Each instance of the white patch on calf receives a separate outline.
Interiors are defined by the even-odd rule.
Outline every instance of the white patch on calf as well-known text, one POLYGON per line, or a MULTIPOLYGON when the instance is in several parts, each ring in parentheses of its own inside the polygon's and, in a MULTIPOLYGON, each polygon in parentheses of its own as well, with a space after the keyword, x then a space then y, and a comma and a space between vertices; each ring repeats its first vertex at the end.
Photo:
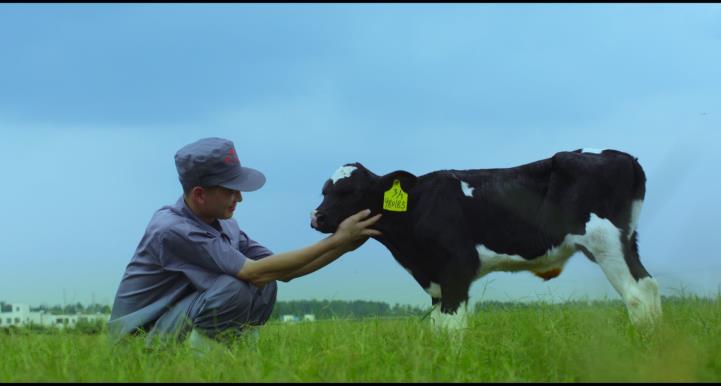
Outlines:
POLYGON ((539 273, 548 272, 556 269, 561 270, 570 256, 575 252, 574 241, 576 236, 572 235, 567 235, 564 239, 561 245, 552 247, 542 256, 532 259, 526 259, 518 255, 510 255, 496 252, 488 248, 482 244, 478 244, 476 248, 480 261, 480 267, 475 279, 477 279, 493 271, 515 272, 520 271, 531 271, 539 273))
POLYGON ((582 151, 584 153, 592 153, 601 154, 604 149, 587 148, 583 148, 582 151))
POLYGON ((630 239, 638 224, 638 221, 643 203, 643 200, 635 200, 632 204, 631 212, 631 216, 629 225, 629 229, 628 238, 630 239))
POLYGON ((439 284, 432 282, 430 282, 430 286, 424 290, 432 297, 435 298, 441 298, 441 288, 439 284))
POLYGON ((627 299, 627 308, 632 322, 637 325, 652 324, 661 318, 662 312, 659 290, 658 285, 655 279, 651 277, 645 277, 638 281, 628 290, 627 299))
POLYGON ((331 178, 332 179, 334 184, 339 180, 343 178, 349 177, 353 171, 357 169, 357 167, 353 166, 343 166, 336 170, 336 171, 331 178))
POLYGON ((624 257, 620 236, 620 230, 607 219, 603 219, 592 213, 589 221, 586 225, 585 234, 579 238, 579 243, 585 247, 593 254, 596 261, 602 269, 610 283, 623 299, 626 305, 631 321, 636 325, 656 321, 661 315, 660 297, 655 279, 648 277, 636 281, 632 275, 624 257))
POLYGON ((467 302, 463 301, 459 306, 455 313, 449 314, 443 313, 440 309, 441 307, 439 303, 432 311, 431 316, 431 323, 435 331, 442 329, 449 331, 458 331, 467 328, 468 321, 467 302))
POLYGON ((617 292, 623 296, 626 287, 635 281, 632 276, 623 255, 619 229, 612 224, 609 220, 598 217, 595 213, 591 213, 590 220, 587 222, 585 232, 581 239, 580 244, 587 248, 593 255, 597 263, 598 263, 617 292))
POLYGON ((468 183, 464 181, 461 181, 461 188, 464 194, 469 197, 472 197, 472 193, 474 189, 473 187, 470 187, 468 183))

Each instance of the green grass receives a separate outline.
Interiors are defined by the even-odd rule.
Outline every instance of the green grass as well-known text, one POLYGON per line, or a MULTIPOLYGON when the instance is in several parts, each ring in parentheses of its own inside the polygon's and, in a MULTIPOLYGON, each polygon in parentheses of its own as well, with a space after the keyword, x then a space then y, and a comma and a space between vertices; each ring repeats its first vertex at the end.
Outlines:
POLYGON ((112 381, 170 381, 287 382, 336 381, 446 381, 457 382, 480 381, 594 381, 721 381, 721 297, 710 299, 688 297, 664 304, 664 319, 653 335, 639 334, 630 324, 624 307, 616 303, 584 304, 536 304, 532 307, 499 309, 474 314, 461 345, 455 344, 445 334, 433 334, 428 319, 413 318, 322 321, 289 325, 271 323, 263 327, 257 343, 238 341, 231 345, 229 351, 217 350, 198 358, 184 345, 178 345, 161 352, 144 352, 142 338, 134 338, 122 345, 110 346, 106 335, 20 332, 0 335, 0 381, 112 381))

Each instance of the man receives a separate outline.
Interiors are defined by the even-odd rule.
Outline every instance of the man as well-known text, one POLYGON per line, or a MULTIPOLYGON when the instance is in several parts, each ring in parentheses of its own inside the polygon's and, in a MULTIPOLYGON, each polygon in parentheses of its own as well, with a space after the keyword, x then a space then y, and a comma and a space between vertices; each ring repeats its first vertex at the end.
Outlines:
POLYGON ((363 244, 371 236, 381 233, 370 228, 381 216, 365 219, 371 211, 363 211, 347 218, 333 235, 307 247, 279 254, 275 254, 246 235, 232 218, 237 203, 242 201, 242 192, 255 191, 265 184, 265 176, 257 170, 241 166, 232 141, 220 138, 205 138, 185 146, 175 154, 175 163, 184 193, 173 206, 164 206, 154 214, 120 282, 109 323, 110 335, 115 339, 141 331, 148 331, 147 343, 151 344, 156 338, 165 341, 169 338, 184 339, 188 331, 215 339, 222 331, 238 335, 248 326, 263 325, 271 314, 276 297, 276 280, 288 281, 315 271, 363 244))

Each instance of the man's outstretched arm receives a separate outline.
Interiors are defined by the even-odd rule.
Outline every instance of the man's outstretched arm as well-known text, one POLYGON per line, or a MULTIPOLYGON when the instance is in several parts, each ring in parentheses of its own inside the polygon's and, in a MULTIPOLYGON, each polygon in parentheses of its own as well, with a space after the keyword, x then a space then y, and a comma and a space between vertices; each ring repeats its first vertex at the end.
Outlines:
POLYGON ((303 276, 313 272, 329 264, 334 261, 339 257, 348 252, 354 250, 365 242, 367 237, 360 240, 353 245, 348 244, 338 247, 327 252, 317 258, 301 268, 277 279, 286 282, 287 282, 295 278, 303 276))
POLYGON ((301 275, 292 276, 299 270, 304 274, 314 271, 331 262, 351 248, 357 247, 361 241, 365 241, 368 237, 381 235, 380 231, 368 228, 380 219, 380 214, 368 219, 362 220, 370 214, 370 210, 364 210, 345 219, 339 226, 337 231, 332 235, 308 247, 269 256, 259 260, 247 259, 236 276, 240 279, 247 281, 258 287, 262 287, 267 283, 274 280, 296 277, 301 275))

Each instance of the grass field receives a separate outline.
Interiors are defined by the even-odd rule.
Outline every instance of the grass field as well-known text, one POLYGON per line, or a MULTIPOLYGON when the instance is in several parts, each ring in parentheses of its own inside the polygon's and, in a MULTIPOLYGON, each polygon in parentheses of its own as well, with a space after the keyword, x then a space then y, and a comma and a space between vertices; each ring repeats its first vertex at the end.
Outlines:
POLYGON ((22 332, 0 334, 0 381, 144 381, 310 382, 315 381, 448 381, 457 382, 480 381, 721 381, 721 296, 712 299, 688 297, 664 303, 664 319, 654 334, 646 336, 638 333, 630 324, 625 309, 617 303, 535 304, 531 307, 514 307, 474 313, 462 344, 453 344, 445 334, 433 334, 428 321, 419 318, 391 319, 338 320, 293 324, 269 323, 261 329, 260 338, 256 342, 239 340, 227 350, 214 350, 199 358, 185 345, 178 345, 162 352, 144 352, 142 339, 136 337, 123 345, 109 346, 106 334, 91 335, 67 332, 45 333, 22 332))

